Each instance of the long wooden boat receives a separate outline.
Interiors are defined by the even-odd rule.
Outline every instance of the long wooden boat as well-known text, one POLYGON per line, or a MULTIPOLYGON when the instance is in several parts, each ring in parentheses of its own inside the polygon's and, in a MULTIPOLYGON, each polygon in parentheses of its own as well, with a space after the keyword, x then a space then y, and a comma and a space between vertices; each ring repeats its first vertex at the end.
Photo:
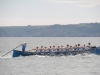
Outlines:
POLYGON ((60 52, 62 51, 50 52, 36 52, 30 51, 32 52, 27 52, 23 53, 22 51, 17 50, 13 50, 13 54, 12 57, 26 56, 35 55, 41 55, 54 56, 61 56, 74 55, 86 53, 90 54, 91 53, 95 54, 100 55, 100 47, 92 47, 91 49, 82 51, 66 51, 60 52))

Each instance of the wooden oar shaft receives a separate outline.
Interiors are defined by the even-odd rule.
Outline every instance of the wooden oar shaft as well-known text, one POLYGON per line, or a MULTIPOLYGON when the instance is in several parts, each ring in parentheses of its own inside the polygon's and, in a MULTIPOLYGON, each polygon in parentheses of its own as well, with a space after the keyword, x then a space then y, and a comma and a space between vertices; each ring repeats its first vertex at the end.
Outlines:
POLYGON ((13 49, 13 50, 21 46, 23 44, 20 45, 13 49))
POLYGON ((20 46, 22 45, 20 45, 18 46, 12 50, 3 55, 2 56, 2 57, 6 55, 12 51, 20 46))

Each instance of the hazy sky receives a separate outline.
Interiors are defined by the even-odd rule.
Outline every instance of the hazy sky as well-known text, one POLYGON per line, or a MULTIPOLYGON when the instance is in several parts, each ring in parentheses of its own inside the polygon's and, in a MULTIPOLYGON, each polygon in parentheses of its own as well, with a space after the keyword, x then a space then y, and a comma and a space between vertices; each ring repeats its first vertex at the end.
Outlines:
POLYGON ((0 26, 14 26, 19 25, 17 26, 22 25, 43 25, 60 24, 65 24, 82 23, 99 22, 100 22, 100 0, 0 0, 0 26))

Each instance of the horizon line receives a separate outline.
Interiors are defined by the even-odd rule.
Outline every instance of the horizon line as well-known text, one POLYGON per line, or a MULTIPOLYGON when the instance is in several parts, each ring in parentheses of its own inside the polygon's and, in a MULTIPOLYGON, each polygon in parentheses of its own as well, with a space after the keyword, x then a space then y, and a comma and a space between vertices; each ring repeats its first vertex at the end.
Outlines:
POLYGON ((59 25, 74 25, 81 24, 85 24, 96 23, 100 23, 100 22, 83 22, 85 23, 81 22, 83 23, 75 23, 63 24, 47 24, 41 25, 43 24, 39 25, 30 25, 32 24, 24 25, 13 25, 9 26, 11 25, 7 26, 6 25, 4 26, 0 26, 1 27, 7 27, 20 26, 46 26, 59 25))

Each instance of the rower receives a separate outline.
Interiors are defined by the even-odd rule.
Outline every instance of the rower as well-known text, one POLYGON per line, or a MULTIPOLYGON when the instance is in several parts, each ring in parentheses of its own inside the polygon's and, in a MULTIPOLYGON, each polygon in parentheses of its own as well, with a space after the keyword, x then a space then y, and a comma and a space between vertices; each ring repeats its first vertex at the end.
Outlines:
POLYGON ((79 43, 77 47, 78 51, 82 50, 81 49, 81 47, 79 43))
POLYGON ((59 47, 58 45, 57 52, 59 52, 61 48, 60 49, 60 45, 59 47))
POLYGON ((55 46, 53 44, 53 48, 52 49, 54 53, 56 50, 55 46))
POLYGON ((69 49, 69 45, 67 43, 67 47, 66 45, 65 49, 67 52, 69 49))
POLYGON ((27 46, 26 42, 25 41, 22 45, 21 43, 22 47, 22 52, 25 53, 26 46, 27 46))
POLYGON ((87 45, 88 49, 91 49, 92 46, 91 43, 88 43, 88 47, 87 45))
POLYGON ((44 52, 48 52, 46 51, 48 50, 46 46, 44 49, 44 52))
POLYGON ((71 46, 70 45, 69 51, 74 51, 73 47, 71 46))
POLYGON ((48 52, 52 52, 52 47, 51 45, 48 49, 48 52))
POLYGON ((63 52, 65 50, 63 45, 61 45, 61 52, 63 52))
POLYGON ((31 50, 35 50, 37 53, 39 51, 39 47, 38 46, 34 49, 31 50))
POLYGON ((41 52, 44 50, 43 46, 41 46, 40 51, 41 52))
POLYGON ((77 51, 78 49, 77 45, 74 46, 74 51, 77 51))
POLYGON ((84 44, 81 49, 82 51, 86 50, 86 48, 85 44, 84 44))

